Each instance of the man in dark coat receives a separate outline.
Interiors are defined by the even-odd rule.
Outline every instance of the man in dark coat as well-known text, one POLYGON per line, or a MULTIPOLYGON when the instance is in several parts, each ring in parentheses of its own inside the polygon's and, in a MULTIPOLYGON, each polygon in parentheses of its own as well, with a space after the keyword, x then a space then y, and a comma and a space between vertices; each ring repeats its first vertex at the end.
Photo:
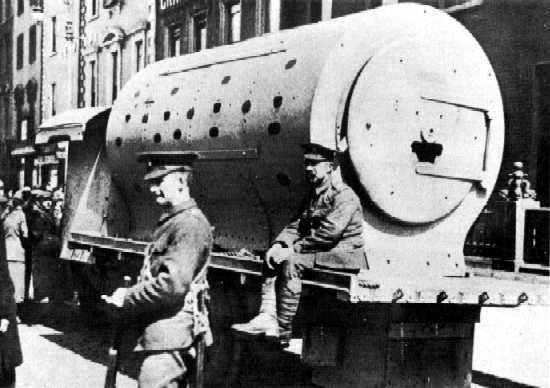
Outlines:
POLYGON ((362 208, 359 199, 352 189, 339 179, 335 179, 336 155, 334 151, 317 144, 308 143, 303 145, 306 177, 311 185, 311 189, 306 207, 277 237, 265 257, 266 264, 265 277, 262 287, 262 302, 259 315, 247 323, 232 325, 233 330, 250 334, 261 334, 278 338, 282 346, 287 346, 292 334, 292 322, 297 310, 302 289, 301 279, 304 269, 316 267, 348 271, 356 271, 367 266, 364 249, 362 208), (278 277, 276 294, 275 281, 278 277))
POLYGON ((210 224, 195 202, 190 196, 188 182, 191 175, 191 163, 197 156, 183 153, 153 154, 143 153, 139 160, 149 162, 149 169, 144 179, 151 184, 151 192, 155 195, 157 204, 163 208, 164 212, 154 233, 151 253, 144 261, 138 283, 130 288, 119 288, 109 297, 104 297, 106 301, 121 307, 124 316, 137 317, 145 326, 136 346, 136 351, 144 351, 146 356, 141 366, 137 385, 142 388, 178 387, 183 382, 186 369, 181 350, 191 346, 198 331, 204 330, 207 343, 212 341, 207 320, 204 314, 197 319, 197 313, 194 309, 197 292, 206 286, 206 272, 212 245, 212 237, 210 224))
MULTIPOLYGON (((4 235, 3 230, 0 230, 0 388, 7 388, 15 386, 15 368, 22 363, 22 356, 17 326, 16 311, 16 306, 14 298, 14 288, 13 283, 10 277, 6 255, 4 235)), ((0 191, 0 212, 7 200, 0 191)))

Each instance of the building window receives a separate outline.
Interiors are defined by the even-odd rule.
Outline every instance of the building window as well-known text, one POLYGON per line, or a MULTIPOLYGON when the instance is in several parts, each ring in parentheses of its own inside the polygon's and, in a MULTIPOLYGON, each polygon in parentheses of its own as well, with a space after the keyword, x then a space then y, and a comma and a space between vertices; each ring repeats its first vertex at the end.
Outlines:
POLYGON ((193 44, 192 51, 200 51, 206 49, 207 45, 207 21, 206 12, 202 12, 195 15, 192 19, 193 25, 192 32, 193 32, 192 36, 192 40, 193 44))
POLYGON ((56 83, 52 83, 51 86, 51 115, 54 116, 56 115, 56 83))
POLYGON ((17 14, 18 16, 22 14, 24 11, 24 0, 17 0, 17 14))
POLYGON ((183 52, 182 46, 183 41, 182 30, 180 26, 171 26, 168 30, 168 56, 172 57, 181 55, 183 52))
POLYGON ((17 45, 17 51, 16 68, 20 70, 23 66, 24 46, 24 41, 23 43, 24 36, 22 33, 17 36, 16 47, 17 45))
POLYGON ((36 58, 36 38, 37 36, 36 31, 37 33, 36 25, 32 25, 30 28, 29 33, 29 64, 33 64, 35 62, 36 58))
POLYGON ((241 3, 230 3, 224 5, 224 15, 223 19, 224 23, 223 30, 225 35, 222 41, 227 44, 240 41, 241 23, 241 3))
POLYGON ((111 53, 112 59, 112 103, 113 101, 113 104, 117 97, 118 87, 118 53, 119 52, 115 51, 111 53))
MULTIPOLYGON (((283 29, 291 28, 320 21, 322 14, 322 0, 305 0, 301 1, 289 0, 281 0, 281 13, 280 28, 283 29)), ((343 2, 345 4, 358 2, 363 3, 362 1, 356 0, 343 2)))
POLYGON ((91 5, 90 7, 91 11, 91 15, 93 16, 97 16, 98 14, 98 0, 91 0, 91 5))
POLYGON ((94 61, 90 61, 90 106, 95 108, 96 104, 96 90, 97 86, 96 65, 96 61, 92 60, 94 61))
POLYGON ((54 53, 57 51, 56 42, 57 42, 56 35, 56 18, 55 16, 51 18, 51 52, 54 53))
POLYGON ((136 72, 139 72, 141 69, 143 61, 143 41, 140 40, 135 42, 135 48, 136 72))

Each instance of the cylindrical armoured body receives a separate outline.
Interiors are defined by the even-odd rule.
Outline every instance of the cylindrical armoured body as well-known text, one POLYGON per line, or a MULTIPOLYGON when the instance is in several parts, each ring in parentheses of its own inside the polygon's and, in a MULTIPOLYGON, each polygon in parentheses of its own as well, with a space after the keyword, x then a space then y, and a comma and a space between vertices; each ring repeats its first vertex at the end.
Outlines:
POLYGON ((179 150, 197 151, 201 155, 195 167, 192 192, 215 228, 216 244, 225 249, 264 249, 303 203, 307 187, 303 176, 301 143, 312 141, 343 152, 342 175, 363 199, 367 253, 371 270, 409 274, 413 271, 437 275, 461 275, 465 272, 462 250, 465 235, 492 191, 499 170, 503 143, 503 116, 498 84, 489 62, 472 35, 451 17, 430 7, 400 4, 295 29, 152 64, 128 82, 112 108, 107 131, 107 153, 113 179, 128 206, 112 203, 110 213, 129 218, 128 238, 147 239, 158 213, 142 180, 146 168, 136 162, 136 152, 179 150))

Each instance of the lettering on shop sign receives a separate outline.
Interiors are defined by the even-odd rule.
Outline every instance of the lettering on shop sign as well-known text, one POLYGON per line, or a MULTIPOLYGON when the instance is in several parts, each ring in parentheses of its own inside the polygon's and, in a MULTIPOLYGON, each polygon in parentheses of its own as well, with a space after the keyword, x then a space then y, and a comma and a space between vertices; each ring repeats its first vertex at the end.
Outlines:
POLYGON ((163 11, 180 5, 184 2, 181 0, 160 0, 160 10, 163 11))

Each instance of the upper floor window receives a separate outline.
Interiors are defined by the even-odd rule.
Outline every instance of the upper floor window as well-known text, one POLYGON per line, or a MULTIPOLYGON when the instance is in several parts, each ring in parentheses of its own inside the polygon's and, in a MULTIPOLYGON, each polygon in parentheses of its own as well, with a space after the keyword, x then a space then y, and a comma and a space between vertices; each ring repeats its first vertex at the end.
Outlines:
POLYGON ((57 51, 57 38, 56 40, 57 21, 55 16, 54 15, 51 19, 51 52, 54 53, 57 51))
POLYGON ((51 115, 54 116, 56 115, 56 83, 52 83, 51 86, 51 115))
POLYGON ((3 65, 1 66, 0 67, 0 72, 7 72, 8 70, 7 68, 10 64, 11 59, 10 58, 10 54, 12 50, 10 48, 12 44, 12 41, 9 33, 5 33, 2 38, 3 45, 3 49, 0 52, 0 57, 1 55, 3 65))
POLYGON ((18 16, 22 14, 24 11, 24 0, 17 0, 17 14, 18 16))
POLYGON ((135 53, 136 67, 135 65, 136 72, 139 72, 141 69, 143 61, 143 40, 139 40, 135 42, 135 53))
POLYGON ((90 0, 90 6, 91 16, 96 16, 98 15, 98 11, 99 7, 98 4, 98 0, 90 0))
MULTIPOLYGON (((281 13, 280 28, 283 29, 291 28, 306 24, 317 22, 321 20, 322 12, 322 0, 304 0, 300 1, 290 0, 281 0, 280 6, 281 8, 281 13)), ((344 3, 346 4, 359 2, 364 3, 362 0, 353 0, 351 1, 333 2, 333 8, 335 3, 344 3)))
POLYGON ((183 49, 182 45, 183 41, 182 30, 181 26, 174 25, 176 26, 171 26, 168 30, 168 56, 171 57, 178 56, 183 53, 183 49))
POLYGON ((207 48, 207 17, 206 12, 202 12, 195 15, 192 19, 193 26, 192 31, 192 35, 193 49, 192 51, 200 51, 207 48))
POLYGON ((36 46, 37 30, 36 25, 32 25, 30 28, 29 33, 29 64, 33 64, 35 62, 36 58, 36 46))
POLYGON ((112 102, 116 101, 118 90, 118 52, 114 50, 111 54, 112 58, 112 102))
POLYGON ((24 48, 24 37, 23 33, 22 33, 17 36, 16 45, 16 52, 17 50, 16 56, 17 54, 16 61, 16 68, 20 70, 23 66, 24 48))
POLYGON ((90 61, 90 106, 95 108, 97 99, 96 95, 97 85, 97 75, 96 62, 97 61, 94 60, 90 61))
POLYGON ((231 43, 236 42, 241 40, 240 36, 241 28, 241 3, 229 3, 224 5, 224 11, 223 20, 224 24, 223 29, 225 35, 223 39, 224 43, 231 43))

